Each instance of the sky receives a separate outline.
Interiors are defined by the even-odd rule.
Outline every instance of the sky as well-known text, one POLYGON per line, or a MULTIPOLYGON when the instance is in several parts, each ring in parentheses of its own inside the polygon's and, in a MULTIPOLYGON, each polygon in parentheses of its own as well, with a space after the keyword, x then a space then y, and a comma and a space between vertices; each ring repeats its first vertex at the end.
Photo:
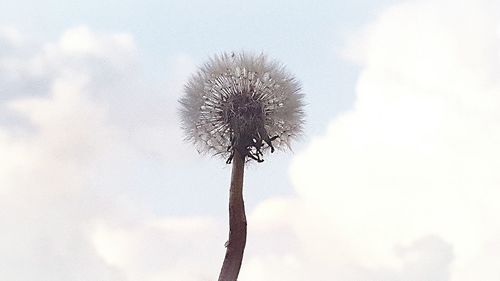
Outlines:
POLYGON ((212 55, 225 51, 263 52, 285 64, 301 83, 307 102, 305 135, 292 145, 293 151, 267 155, 263 164, 252 163, 246 168, 244 192, 248 221, 248 241, 239 280, 451 281, 500 280, 500 148, 500 78, 500 1, 401 0, 367 1, 149 1, 47 1, 21 0, 1 2, 0 17, 0 234, 0 280, 204 281, 216 279, 223 259, 227 234, 227 207, 230 167, 219 158, 198 154, 191 144, 185 142, 179 124, 178 101, 187 78, 212 55))

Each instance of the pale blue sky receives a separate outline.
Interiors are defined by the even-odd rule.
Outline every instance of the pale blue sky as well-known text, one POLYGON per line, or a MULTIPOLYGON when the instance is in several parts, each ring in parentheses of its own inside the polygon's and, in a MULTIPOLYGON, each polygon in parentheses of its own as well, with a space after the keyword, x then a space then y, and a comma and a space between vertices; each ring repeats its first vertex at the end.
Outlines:
MULTIPOLYGON (((153 90, 145 95, 166 95, 159 87, 172 73, 171 61, 180 55, 189 56, 195 64, 201 64, 211 55, 222 51, 241 50, 258 52, 262 51, 286 64, 288 69, 302 82, 307 102, 307 121, 305 138, 294 146, 296 153, 307 143, 309 137, 323 133, 327 124, 337 113, 350 107, 353 99, 358 66, 344 60, 338 55, 350 35, 375 17, 376 13, 393 1, 251 1, 53 1, 22 1, 5 1, 0 12, 0 24, 15 27, 40 41, 55 40, 68 28, 84 25, 97 32, 119 32, 130 33, 136 42, 140 56, 141 76, 145 83, 150 83, 153 90)), ((159 213, 215 213, 225 215, 226 188, 217 188, 217 185, 225 184, 228 171, 203 160, 208 156, 200 156, 198 176, 185 178, 183 171, 163 170, 162 160, 146 160, 140 167, 149 167, 134 172, 137 181, 129 187, 136 191, 149 185, 149 192, 138 192, 136 198, 151 206, 159 213), (209 174, 219 179, 207 189, 205 179, 209 174), (215 212, 213 205, 221 207, 215 212), (207 196, 195 196, 201 193, 207 196)), ((250 209, 261 200, 277 194, 293 194, 287 173, 291 155, 268 156, 269 166, 251 168, 247 178, 248 186, 259 189, 247 193, 248 204, 250 209)), ((113 100, 118 105, 121 99, 117 95, 113 100)))
POLYGON ((338 110, 347 109, 352 101, 357 67, 339 58, 337 52, 344 47, 345 41, 351 33, 374 18, 375 13, 395 0, 373 1, 251 1, 131 1, 29 1, 20 1, 4 1, 0 14, 0 24, 13 26, 42 40, 49 38, 56 39, 64 29, 84 24, 94 30, 102 31, 131 33, 135 39, 143 59, 145 79, 165 79, 168 60, 180 54, 188 54, 198 64, 214 53, 230 50, 238 50, 263 51, 285 63, 288 67, 302 82, 309 102, 308 113, 309 128, 317 134, 338 110))

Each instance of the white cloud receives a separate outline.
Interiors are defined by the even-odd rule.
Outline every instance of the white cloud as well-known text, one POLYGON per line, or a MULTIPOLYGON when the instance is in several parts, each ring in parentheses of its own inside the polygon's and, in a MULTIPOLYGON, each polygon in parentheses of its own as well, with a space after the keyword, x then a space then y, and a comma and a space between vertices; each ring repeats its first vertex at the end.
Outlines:
MULTIPOLYGON (((94 250, 86 232, 87 225, 95 215, 106 216, 110 198, 97 198, 92 180, 94 165, 104 158, 112 147, 115 130, 107 120, 105 106, 93 100, 88 90, 93 81, 89 71, 78 69, 79 63, 69 63, 74 57, 63 52, 55 43, 49 55, 45 50, 29 55, 21 53, 3 55, 2 60, 12 62, 5 73, 11 74, 10 83, 21 87, 7 87, 7 99, 2 100, 0 114, 9 113, 4 115, 5 125, 0 128, 0 148, 2 172, 0 176, 0 187, 2 211, 0 215, 0 223, 3 235, 0 240, 1 260, 0 276, 5 279, 26 280, 48 279, 53 280, 88 280, 93 279, 122 280, 121 275, 118 271, 106 265, 94 250), (33 76, 43 77, 48 87, 37 87, 33 76), (27 91, 18 93, 14 90, 22 87, 27 91), (24 87, 33 82, 33 87, 24 87)), ((90 59, 81 54, 82 64, 90 59)))
MULTIPOLYGON (((314 138, 308 148, 297 156, 291 169, 291 178, 298 194, 292 198, 276 198, 264 202, 249 213, 249 236, 240 280, 344 280, 426 281, 498 280, 500 222, 496 218, 499 212, 500 154, 498 121, 500 53, 499 22, 494 2, 482 1, 453 3, 420 1, 398 4, 387 10, 362 32, 364 47, 348 54, 363 66, 358 83, 355 107, 333 121, 326 135, 314 138)), ((175 178, 179 169, 190 165, 176 129, 175 108, 162 106, 174 103, 185 76, 193 70, 193 64, 187 55, 173 59, 174 73, 162 87, 169 90, 170 96, 141 82, 138 52, 130 35, 97 33, 84 27, 67 30, 58 41, 44 44, 36 50, 0 54, 0 81, 8 91, 0 102, 0 231, 0 277, 10 280, 214 280, 221 265, 227 231, 227 222, 205 217, 160 217, 139 197, 159 195, 154 187, 157 174, 148 172, 161 162, 167 163, 159 173, 175 178)))
POLYGON ((63 54, 73 56, 92 56, 104 58, 111 60, 115 64, 134 56, 136 51, 136 47, 133 39, 131 35, 126 33, 120 34, 107 34, 104 36, 91 31, 85 26, 79 26, 79 27, 68 30, 62 35, 58 43, 58 46, 63 54))
POLYGON ((1 27, 0 28, 0 40, 3 44, 1 45, 6 45, 10 47, 17 47, 23 43, 24 39, 22 34, 15 28, 7 26, 3 26, 1 27))
MULTIPOLYGON (((132 190, 142 186, 132 180, 141 177, 139 167, 150 164, 141 147, 148 147, 163 140, 163 145, 167 147, 180 144, 181 140, 169 136, 173 131, 170 124, 175 112, 173 104, 156 97, 138 82, 142 79, 136 70, 138 53, 131 35, 96 33, 83 26, 65 31, 58 41, 40 44, 30 50, 30 45, 17 46, 12 52, 0 54, 0 76, 5 94, 0 100, 0 185, 0 229, 3 233, 0 239, 0 279, 12 280, 146 280, 129 275, 117 264, 109 261, 109 255, 102 254, 107 245, 95 244, 94 237, 102 232, 95 224, 105 222, 119 225, 130 224, 148 217, 152 210, 135 198, 132 190), (143 110, 133 116, 141 121, 130 124, 121 118, 139 104, 143 110), (128 86, 141 93, 139 103, 127 103, 133 94, 128 86), (141 126, 158 128, 153 135, 133 130, 141 126), (164 130, 155 119, 167 120, 164 130), (139 145, 132 140, 140 137, 147 139, 139 145), (154 110, 166 105, 173 107, 164 111, 154 110)), ((176 161, 174 156, 165 154, 158 145, 154 152, 164 160, 176 161)), ((187 68, 184 64, 172 65, 174 70, 187 68)), ((140 264, 143 274, 150 270, 145 264, 140 264)), ((173 94, 167 91, 160 94, 173 94)))
POLYGON ((153 281, 160 280, 212 280, 216 279, 217 270, 223 257, 223 251, 222 242, 224 238, 221 234, 221 226, 213 220, 204 218, 172 218, 162 219, 156 218, 132 225, 126 226, 116 226, 112 227, 107 223, 97 225, 97 229, 94 233, 93 240, 100 254, 108 264, 120 269, 128 280, 149 280, 153 281))
MULTIPOLYGON (((336 263, 343 261, 367 268, 390 268, 395 280, 468 280, 482 276, 481 280, 496 280, 499 275, 498 267, 491 264, 491 259, 500 260, 500 256, 493 257, 488 249, 492 245, 493 237, 500 233, 500 225, 495 217, 500 211, 497 203, 500 198, 500 177, 497 171, 500 167, 500 131, 497 126, 500 116, 496 108, 500 102, 498 17, 495 3, 484 1, 463 1, 459 3, 422 1, 399 4, 387 10, 364 32, 365 39, 353 41, 366 43, 361 53, 351 54, 363 67, 357 86, 357 99, 353 110, 344 114, 332 122, 326 135, 315 138, 307 150, 296 158, 291 171, 293 182, 306 207, 319 221, 309 226, 310 232, 304 234, 307 249, 315 249, 319 259, 336 263), (416 254, 422 258, 422 264, 409 264, 393 249, 410 243, 416 254), (428 250, 417 242, 431 234, 446 247, 430 244, 428 250), (450 257, 436 260, 440 254, 450 257), (478 259, 485 262, 478 267, 478 259), (449 267, 451 272, 449 279, 447 272, 449 267)), ((373 272, 363 277, 372 280, 378 276, 373 272)), ((358 276, 354 276, 342 280, 360 280, 358 276)))

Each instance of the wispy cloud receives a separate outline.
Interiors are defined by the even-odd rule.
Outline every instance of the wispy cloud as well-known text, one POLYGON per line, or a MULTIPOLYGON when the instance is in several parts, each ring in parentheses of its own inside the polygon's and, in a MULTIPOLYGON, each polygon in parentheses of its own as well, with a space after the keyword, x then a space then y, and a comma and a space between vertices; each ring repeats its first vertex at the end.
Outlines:
MULTIPOLYGON (((176 115, 174 103, 165 101, 177 99, 174 92, 165 89, 166 98, 160 98, 148 87, 143 86, 137 66, 139 54, 131 35, 99 33, 82 26, 65 31, 57 41, 37 44, 33 49, 31 43, 0 55, 0 80, 5 94, 0 101, 0 114, 2 121, 0 128, 0 189, 2 210, 0 217, 2 236, 0 240, 0 275, 2 279, 21 280, 124 280, 125 275, 101 255, 93 240, 95 222, 109 220, 113 222, 133 221, 136 216, 146 220, 152 210, 138 200, 133 202, 135 188, 149 186, 136 181, 142 167, 149 164, 152 154, 166 162, 181 158, 165 148, 181 145, 181 138, 171 138, 175 131, 171 121, 176 115)), ((182 62, 171 66, 175 71, 189 68, 189 60, 183 57, 182 62)), ((20 35, 12 39, 19 31, 9 30, 10 37, 0 37, 9 44, 20 35)), ((170 79, 167 85, 178 89, 175 79, 170 79)))

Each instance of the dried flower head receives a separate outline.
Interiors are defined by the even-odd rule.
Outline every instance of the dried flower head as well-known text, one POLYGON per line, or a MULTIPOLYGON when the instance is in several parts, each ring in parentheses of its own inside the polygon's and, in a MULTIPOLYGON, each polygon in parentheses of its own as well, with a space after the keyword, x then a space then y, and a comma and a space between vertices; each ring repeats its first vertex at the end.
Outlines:
POLYGON ((300 135, 304 119, 303 104, 303 95, 299 84, 294 77, 287 73, 282 65, 274 61, 270 61, 265 55, 250 55, 243 53, 224 53, 211 59, 192 76, 185 86, 185 95, 180 99, 182 126, 188 139, 194 142, 200 152, 212 152, 225 158, 229 164, 236 149, 241 154, 262 163, 263 152, 288 147, 292 138, 300 135))

